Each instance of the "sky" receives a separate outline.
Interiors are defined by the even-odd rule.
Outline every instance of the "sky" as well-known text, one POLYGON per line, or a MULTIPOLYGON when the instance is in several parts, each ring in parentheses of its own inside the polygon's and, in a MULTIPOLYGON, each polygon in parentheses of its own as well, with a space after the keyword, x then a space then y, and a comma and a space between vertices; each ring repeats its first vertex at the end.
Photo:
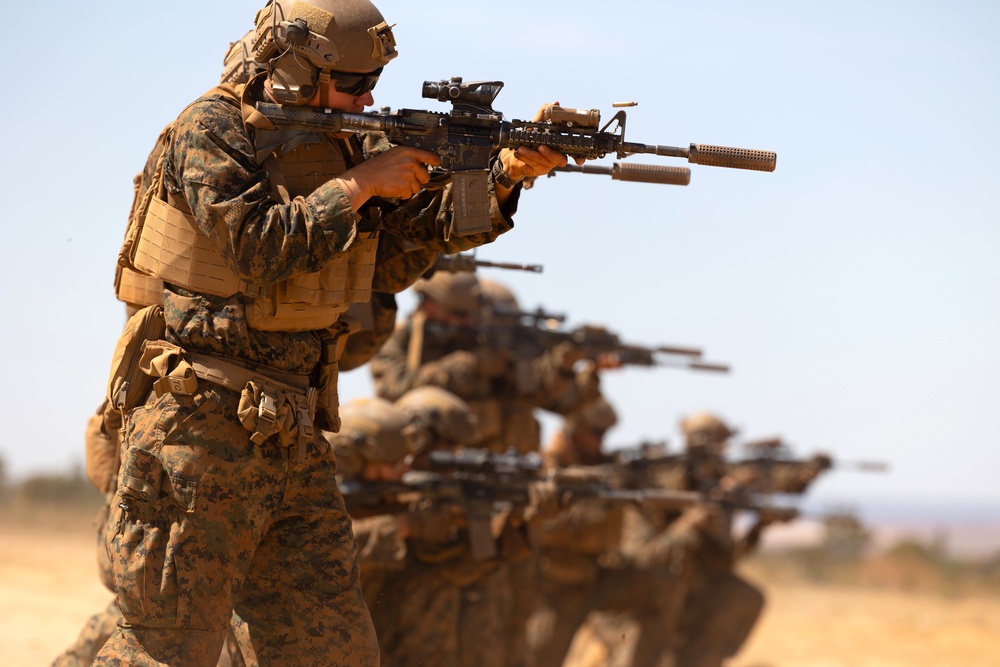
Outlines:
MULTIPOLYGON (((683 344, 703 348, 706 358, 733 366, 728 375, 661 369, 629 369, 605 374, 604 389, 621 417, 608 442, 615 447, 665 439, 678 445, 677 421, 692 410, 710 409, 740 429, 742 439, 782 436, 802 456, 825 450, 841 461, 887 461, 889 474, 831 471, 812 488, 816 504, 1000 510, 1000 260, 1000 77, 999 4, 992 2, 849 0, 832 4, 777 1, 593 2, 418 3, 389 0, 377 3, 396 34, 400 56, 387 67, 375 92, 377 105, 445 111, 444 104, 420 98, 421 82, 452 77, 506 82, 494 105, 507 119, 530 118, 542 102, 599 110, 610 119, 613 102, 629 101, 626 140, 677 146, 702 143, 773 150, 778 156, 776 172, 760 173, 693 165, 689 187, 620 182, 598 175, 558 174, 523 194, 514 230, 477 252, 480 259, 543 264, 544 273, 483 272, 515 289, 522 306, 566 313, 569 325, 605 323, 629 342, 683 344)), ((259 2, 231 0, 83 4, 54 0, 43 11, 21 2, 7 8, 0 32, 11 58, 7 101, 0 107, 4 144, 0 185, 6 206, 0 257, 0 340, 5 427, 0 434, 0 455, 14 478, 82 465, 84 422, 102 398, 110 357, 125 316, 112 290, 113 269, 132 196, 132 182, 160 131, 183 107, 216 83, 226 47, 250 29, 259 2)), ((371 393, 367 369, 342 375, 341 400, 371 393)), ((684 166, 684 160, 636 155, 629 161, 684 166)), ((543 415, 547 433, 559 422, 543 415)))

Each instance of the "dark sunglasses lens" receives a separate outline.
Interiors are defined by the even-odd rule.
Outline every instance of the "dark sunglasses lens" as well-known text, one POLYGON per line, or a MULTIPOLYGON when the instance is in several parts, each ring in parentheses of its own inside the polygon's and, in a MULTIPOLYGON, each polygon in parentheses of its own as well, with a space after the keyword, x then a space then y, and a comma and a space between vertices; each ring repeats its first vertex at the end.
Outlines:
POLYGON ((368 74, 354 75, 347 74, 339 75, 335 78, 335 86, 338 91, 353 96, 361 96, 373 90, 378 81, 381 71, 381 67, 380 69, 368 74))

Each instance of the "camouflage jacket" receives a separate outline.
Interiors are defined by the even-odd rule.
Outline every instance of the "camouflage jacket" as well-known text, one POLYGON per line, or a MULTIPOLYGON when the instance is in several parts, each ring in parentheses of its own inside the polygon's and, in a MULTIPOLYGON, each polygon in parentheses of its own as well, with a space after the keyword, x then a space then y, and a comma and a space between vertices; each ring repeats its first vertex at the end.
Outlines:
POLYGON ((556 356, 546 351, 537 357, 521 358, 508 348, 478 346, 475 340, 452 337, 442 325, 423 327, 422 335, 414 340, 415 317, 411 316, 398 328, 372 359, 371 368, 377 395, 394 401, 411 389, 422 386, 438 386, 455 394, 470 404, 479 417, 483 440, 478 443, 466 443, 501 451, 513 448, 520 452, 537 451, 539 447, 539 427, 532 410, 539 408, 559 414, 567 414, 580 405, 595 398, 600 393, 596 374, 565 369, 556 356))
MULTIPOLYGON (((172 136, 164 151, 164 180, 167 190, 187 203, 200 230, 219 248, 228 267, 252 285, 270 285, 300 274, 319 271, 327 262, 350 247, 358 230, 359 219, 337 181, 329 180, 305 197, 296 197, 287 205, 274 200, 267 173, 256 157, 254 130, 245 126, 238 102, 217 92, 205 95, 186 108, 174 123, 172 136)), ((244 296, 216 297, 166 285, 164 296, 164 308, 170 339, 188 349, 263 364, 285 371, 306 372, 316 364, 320 348, 316 332, 262 332, 247 327, 244 296)), ((451 220, 451 192, 449 187, 435 191, 422 191, 403 203, 384 203, 381 228, 432 252, 452 253, 490 242, 513 226, 510 216, 516 208, 516 191, 503 212, 492 197, 493 230, 469 237, 447 238, 451 220)), ((373 133, 361 138, 366 154, 369 158, 391 147, 383 134, 373 133)), ((418 276, 387 276, 375 268, 382 285, 401 289, 418 276)))

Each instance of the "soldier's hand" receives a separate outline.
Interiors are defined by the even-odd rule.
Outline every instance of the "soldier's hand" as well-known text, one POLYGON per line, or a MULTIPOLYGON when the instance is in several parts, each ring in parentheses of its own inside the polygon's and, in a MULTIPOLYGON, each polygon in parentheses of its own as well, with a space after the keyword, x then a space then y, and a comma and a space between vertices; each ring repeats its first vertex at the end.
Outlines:
MULTIPOLYGON (((567 156, 547 146, 540 146, 537 150, 525 147, 501 150, 499 157, 506 173, 511 180, 516 181, 526 178, 547 175, 553 168, 567 165, 567 156)), ((559 104, 559 101, 548 104, 543 104, 532 118, 532 122, 542 122, 548 115, 548 111, 551 107, 559 104)), ((578 158, 576 164, 582 164, 585 160, 578 158)))
POLYGON ((594 361, 597 368, 601 370, 608 370, 619 369, 623 367, 623 364, 619 355, 614 352, 603 352, 597 355, 594 361))
POLYGON ((436 154, 429 151, 406 146, 396 146, 346 171, 338 179, 342 185, 355 210, 372 197, 407 199, 420 191, 430 178, 427 166, 439 166, 441 160, 436 154))
POLYGON ((572 371, 576 363, 585 358, 586 352, 579 346, 570 341, 562 341, 552 348, 551 353, 553 362, 556 367, 563 370, 572 371))
POLYGON ((524 513, 526 520, 538 519, 543 520, 554 517, 560 511, 562 504, 561 494, 557 484, 554 480, 540 480, 531 483, 528 488, 529 504, 524 513))

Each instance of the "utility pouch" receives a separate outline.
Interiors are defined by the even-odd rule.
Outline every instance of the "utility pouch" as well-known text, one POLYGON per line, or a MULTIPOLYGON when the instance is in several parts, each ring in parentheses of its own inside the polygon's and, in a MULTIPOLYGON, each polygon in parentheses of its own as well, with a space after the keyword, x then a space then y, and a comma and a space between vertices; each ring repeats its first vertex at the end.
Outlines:
POLYGON ((165 324, 162 306, 152 305, 140 310, 129 319, 114 351, 107 389, 107 397, 113 407, 123 415, 135 407, 144 403, 153 387, 154 379, 141 371, 139 363, 146 341, 161 339, 165 334, 165 324))
POLYGON ((106 398, 88 421, 85 432, 85 468, 89 481, 103 494, 107 494, 114 490, 119 468, 119 442, 117 430, 120 424, 120 415, 111 409, 106 398))
POLYGON ((195 371, 182 348, 163 340, 146 341, 142 349, 139 362, 141 372, 153 379, 152 388, 158 398, 165 393, 181 395, 193 395, 198 389, 198 380, 195 371))

